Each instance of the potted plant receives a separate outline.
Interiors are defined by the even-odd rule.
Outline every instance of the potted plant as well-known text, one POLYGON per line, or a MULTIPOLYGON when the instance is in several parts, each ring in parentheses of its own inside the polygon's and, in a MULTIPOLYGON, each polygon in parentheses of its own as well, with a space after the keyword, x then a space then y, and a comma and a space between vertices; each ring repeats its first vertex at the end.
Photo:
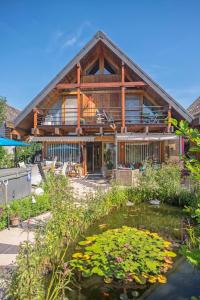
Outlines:
POLYGON ((107 168, 106 173, 106 177, 109 178, 112 176, 112 172, 113 166, 114 166, 112 161, 108 161, 106 165, 107 168))
POLYGON ((14 226, 19 226, 20 224, 20 217, 18 212, 12 212, 11 210, 10 214, 10 218, 9 216, 10 221, 10 225, 16 227, 14 226))
POLYGON ((112 154, 110 149, 107 149, 104 154, 104 160, 105 164, 104 171, 104 177, 108 178, 112 176, 112 170, 114 165, 112 161, 112 154))

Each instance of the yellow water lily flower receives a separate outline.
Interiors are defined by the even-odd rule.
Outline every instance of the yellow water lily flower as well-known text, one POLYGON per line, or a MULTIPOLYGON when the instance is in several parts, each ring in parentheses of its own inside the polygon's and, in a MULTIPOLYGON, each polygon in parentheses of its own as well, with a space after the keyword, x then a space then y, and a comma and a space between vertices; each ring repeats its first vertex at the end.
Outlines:
POLYGON ((83 254, 81 253, 75 253, 71 256, 74 258, 82 258, 83 256, 83 254))
POLYGON ((169 247, 172 243, 168 241, 164 241, 164 245, 165 247, 169 247))
POLYGON ((147 278, 148 278, 148 275, 147 274, 142 272, 141 276, 142 274, 142 277, 147 278))
POLYGON ((158 234, 156 233, 151 233, 150 235, 155 238, 160 238, 158 234))
POLYGON ((176 253, 171 251, 164 251, 163 255, 167 257, 176 257, 176 253))
POLYGON ((86 260, 90 259, 90 256, 87 254, 86 254, 82 256, 82 259, 86 260))
POLYGON ((155 283, 157 280, 158 279, 154 276, 149 276, 148 281, 151 283, 155 283))
POLYGON ((163 284, 167 282, 167 278, 166 277, 162 275, 158 275, 157 278, 158 282, 163 284))

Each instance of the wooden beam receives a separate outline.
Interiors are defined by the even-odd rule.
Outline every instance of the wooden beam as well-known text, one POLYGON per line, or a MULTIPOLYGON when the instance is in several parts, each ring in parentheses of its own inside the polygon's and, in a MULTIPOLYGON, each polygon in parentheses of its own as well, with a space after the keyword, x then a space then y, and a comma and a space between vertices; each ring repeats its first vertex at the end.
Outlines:
MULTIPOLYGON (((92 90, 94 91, 88 90, 89 91, 85 90, 80 92, 81 95, 86 93, 99 94, 105 94, 103 93, 110 94, 117 94, 121 93, 121 92, 120 88, 119 90, 108 90, 104 89, 106 90, 92 90)), ((140 89, 137 89, 133 90, 126 90, 126 94, 136 94, 140 95, 144 93, 144 90, 140 89)), ((73 90, 75 91, 63 92, 62 91, 62 95, 77 95, 77 91, 73 90)))
POLYGON ((34 109, 33 112, 33 128, 37 128, 37 116, 38 112, 37 109, 34 109))
POLYGON ((121 77, 121 100, 122 116, 122 131, 124 131, 125 125, 125 85, 124 87, 125 79, 125 75, 124 64, 122 61, 121 77))
POLYGON ((171 120, 172 116, 171 111, 171 106, 169 106, 168 111, 168 132, 170 132, 171 126, 171 120))
POLYGON ((65 119, 65 97, 66 96, 62 95, 62 102, 61 106, 62 116, 62 125, 65 125, 66 120, 65 119))
MULTIPOLYGON (((83 89, 92 88, 113 88, 122 87, 122 82, 95 82, 91 83, 79 83, 81 84, 75 83, 66 83, 56 85, 57 89, 72 89, 79 88, 83 89)), ((145 83, 141 81, 136 81, 138 82, 124 82, 124 87, 142 87, 147 85, 145 83)))
POLYGON ((100 74, 104 74, 104 57, 102 49, 100 50, 99 59, 99 72, 100 74))
POLYGON ((81 107, 81 103, 80 88, 81 75, 80 72, 81 71, 80 68, 80 64, 77 64, 77 85, 78 83, 77 90, 77 128, 80 129, 80 123, 81 107))

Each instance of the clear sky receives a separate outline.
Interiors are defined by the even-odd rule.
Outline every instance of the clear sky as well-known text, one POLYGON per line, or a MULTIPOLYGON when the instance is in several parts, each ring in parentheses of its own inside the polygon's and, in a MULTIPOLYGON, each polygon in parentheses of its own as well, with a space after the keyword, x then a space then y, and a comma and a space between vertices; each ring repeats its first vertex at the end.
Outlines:
POLYGON ((106 0, 69 0, 0 0, 0 95, 5 96, 10 104, 22 109, 64 66, 98 30, 102 30, 128 55, 177 100, 186 107, 200 95, 200 0, 106 0))

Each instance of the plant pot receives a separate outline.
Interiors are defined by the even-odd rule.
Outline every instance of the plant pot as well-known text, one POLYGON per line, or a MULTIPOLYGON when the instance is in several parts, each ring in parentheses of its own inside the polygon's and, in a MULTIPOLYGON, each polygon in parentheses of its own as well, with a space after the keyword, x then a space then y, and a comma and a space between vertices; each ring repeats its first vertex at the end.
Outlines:
POLYGON ((112 169, 107 169, 106 172, 106 178, 111 178, 112 176, 112 169))
POLYGON ((11 216, 10 219, 10 225, 16 227, 14 226, 19 226, 20 222, 20 218, 17 216, 11 216))

